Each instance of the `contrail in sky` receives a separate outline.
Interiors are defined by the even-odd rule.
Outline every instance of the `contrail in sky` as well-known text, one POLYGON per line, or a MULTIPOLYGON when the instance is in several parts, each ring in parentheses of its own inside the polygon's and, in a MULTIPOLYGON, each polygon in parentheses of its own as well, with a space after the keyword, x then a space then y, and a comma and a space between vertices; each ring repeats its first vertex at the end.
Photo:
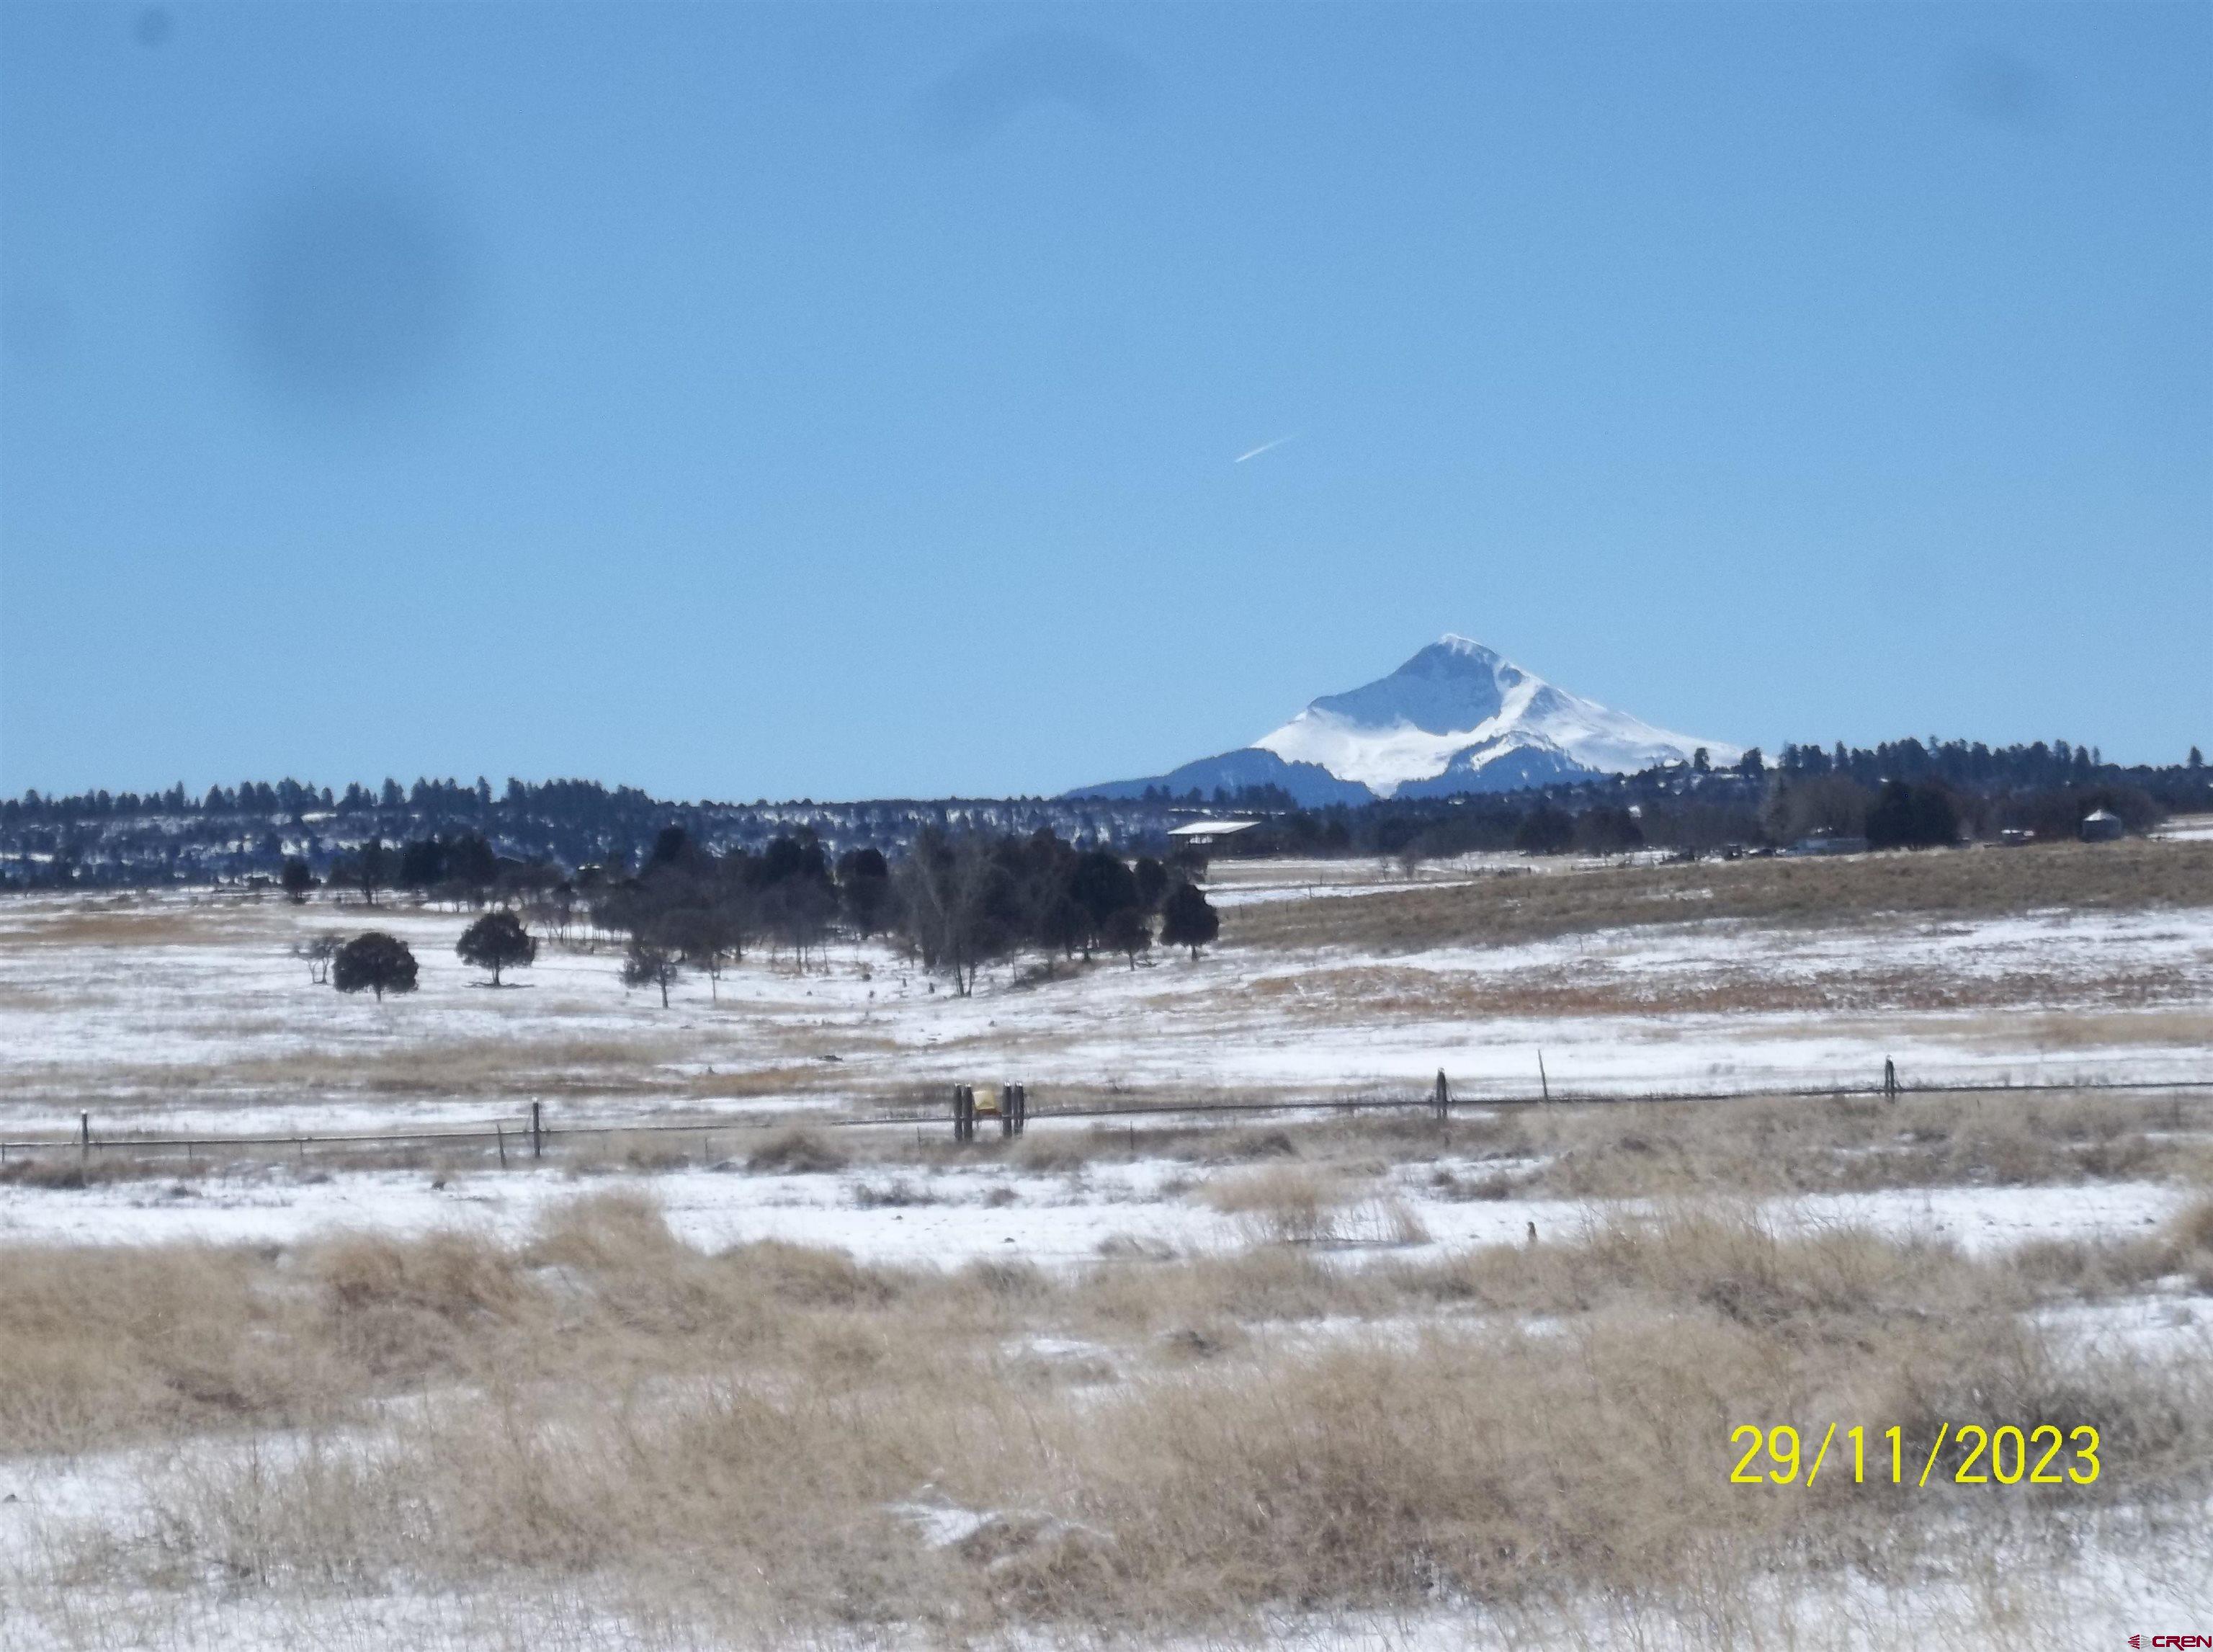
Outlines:
POLYGON ((1270 450, 1297 439, 1294 434, 1265 442, 1237 456, 1232 462, 1241 464, 1270 450))

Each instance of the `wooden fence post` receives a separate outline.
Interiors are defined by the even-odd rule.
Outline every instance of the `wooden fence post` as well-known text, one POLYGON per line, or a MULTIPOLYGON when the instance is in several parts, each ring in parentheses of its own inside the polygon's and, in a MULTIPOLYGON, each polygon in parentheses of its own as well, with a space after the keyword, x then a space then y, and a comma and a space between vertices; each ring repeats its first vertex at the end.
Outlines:
POLYGON ((88 1162, 90 1143, 89 1119, 88 1111, 81 1112, 81 1162, 88 1162))
POLYGON ((1001 1088, 1000 1107, 1000 1122, 1002 1138, 1010 1138, 1015 1133, 1015 1087, 1010 1084, 1003 1084, 1001 1088))
POLYGON ((1884 1064, 1884 1076, 1883 1088, 1887 1100, 1893 1105, 1896 1101, 1899 1088, 1893 1059, 1887 1057, 1884 1064))
POLYGON ((1435 1111, 1437 1120, 1442 1123, 1448 1119, 1450 1099, 1448 1078, 1442 1068, 1437 1073, 1435 1084, 1435 1111))
POLYGON ((537 1100, 533 1100, 531 1105, 531 1134, 532 1153, 533 1160, 542 1157, 541 1103, 537 1100))
POLYGON ((1544 1100, 1549 1103, 1549 1084, 1545 1068, 1541 1050, 1538 1053, 1540 1077, 1540 1088, 1544 1100))
POLYGON ((496 1121, 495 1125, 496 1140, 499 1162, 502 1168, 507 1167, 508 1161, 504 1144, 503 1125, 496 1121))
POLYGON ((1017 1083, 1013 1087, 1015 1114, 1014 1133, 1018 1137, 1021 1136, 1026 1129, 1027 1115, 1027 1092, 1025 1084, 1017 1083))

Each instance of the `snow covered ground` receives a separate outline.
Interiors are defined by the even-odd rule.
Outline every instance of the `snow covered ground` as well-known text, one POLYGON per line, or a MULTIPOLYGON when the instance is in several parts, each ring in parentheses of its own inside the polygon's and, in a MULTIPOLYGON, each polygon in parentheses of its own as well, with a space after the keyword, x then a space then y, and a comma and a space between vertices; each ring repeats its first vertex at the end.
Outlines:
MULTIPOLYGON (((220 1151, 151 1176, 74 1187, 0 1183, 0 1247, 203 1242, 285 1247, 348 1232, 468 1231, 517 1245, 561 1205, 595 1192, 643 1194, 680 1240, 710 1252, 765 1239, 841 1250, 863 1261, 941 1267, 1016 1259, 1039 1266, 1052 1289, 1133 1286, 1259 1242, 1215 1183, 1285 1169, 1339 1179, 1352 1216, 1340 1241, 1308 1249, 1344 1269, 1436 1259, 1482 1245, 1562 1244, 1641 1202, 1470 1194, 1571 1158, 1578 1136, 1522 1140, 1466 1100, 1449 1142, 1403 1152, 1344 1131, 1324 1151, 1256 1164, 1056 1149, 1088 1122, 1039 1120, 1021 1153, 869 1162, 875 1129, 819 1132, 857 1158, 847 1168, 775 1173, 745 1168, 774 1119, 842 1116, 941 1096, 948 1082, 1022 1079, 1038 1106, 1234 1099, 1263 1104, 1411 1093, 1444 1067, 1462 1098, 1533 1092, 1539 1052, 1552 1090, 1731 1090, 1875 1080, 1887 1056, 1908 1082, 2213 1078, 2213 911, 2106 911, 1809 928, 1698 917, 1517 945, 1292 954, 1238 942, 1240 904, 1356 901, 1377 891, 1504 875, 1474 856, 1410 879, 1375 863, 1224 869, 1225 945, 1201 957, 1062 966, 1048 979, 1002 967, 964 1000, 881 946, 840 946, 807 972, 762 960, 660 997, 621 987, 614 952, 550 944, 514 988, 480 986, 452 952, 465 914, 185 896, 0 900, 0 1137, 68 1132, 85 1109, 102 1132, 375 1132, 518 1116, 540 1098, 554 1122, 698 1120, 667 1143, 685 1162, 645 1173, 571 1139, 545 1161, 351 1168, 343 1155, 249 1165, 220 1151), (289 948, 303 936, 375 924, 406 937, 422 965, 422 991, 379 1006, 315 985, 289 948)), ((0 1454, 0 1644, 345 1649, 702 1644, 588 1575, 523 1591, 442 1592, 396 1574, 328 1587, 280 1576, 171 1576, 156 1587, 98 1558, 151 1553, 197 1480, 247 1455, 281 1478, 290 1435, 275 1425, 59 1459, 0 1454)), ((1876 1586, 1832 1570, 1726 1601, 1733 1644, 1876 1649, 1933 1635, 1962 1644, 2073 1643, 2201 1624, 2203 1535, 2166 1505, 2142 1523, 2128 1506, 2024 1516, 2015 1567, 1934 1565, 1876 1586)), ((2201 1192, 2183 1174, 2185 1142, 2152 1170, 2052 1170, 2053 1185, 1913 1186, 1757 1199, 1714 1186, 1706 1204, 1755 1210, 1779 1233, 1859 1228, 1995 1259, 2042 1241, 2153 1239, 2201 1192)), ((1397 1615, 1339 1616, 1285 1606, 1255 1637, 1320 1649, 1711 1644, 1711 1624, 1665 1606, 1588 1598, 1506 1610, 1447 1599, 1397 1615)), ((2213 1347, 2213 1314, 2193 1274, 2179 1272, 2078 1299, 2057 1295, 2033 1317, 2063 1357, 2192 1369, 2213 1347)), ((1445 1303, 1379 1316, 1254 1317, 1236 1354, 1259 1374, 1354 1343, 1405 1344, 1481 1331, 1486 1312, 1445 1303)), ((1143 1357, 1044 1322, 1009 1331, 1010 1360, 1100 1369, 1110 1388, 1143 1357)), ((961 1506, 919 1484, 905 1503, 922 1545, 972 1539, 1004 1511, 961 1506)), ((818 1625, 807 1645, 903 1644, 895 1627, 846 1638, 818 1625)), ((1572 1334, 1550 1310, 1516 1321, 1539 1338, 1572 1334)), ((1043 1630, 1006 1639, 1028 1652, 1053 1643, 1043 1630)))
MULTIPOLYGON (((0 1188, 0 1243, 287 1242, 363 1228, 407 1234, 451 1227, 519 1241, 549 1209, 590 1192, 636 1192, 658 1203, 678 1236, 710 1252, 763 1238, 842 1249, 865 1261, 956 1266, 976 1259, 1019 1259, 1053 1267, 1093 1263, 1113 1253, 1116 1241, 1141 1241, 1148 1254, 1204 1255, 1243 1248, 1248 1233, 1192 1196, 1206 1174, 1177 1161, 1093 1163, 1075 1173, 1025 1172, 1002 1162, 936 1170, 881 1166, 810 1173, 750 1173, 736 1167, 578 1175, 548 1167, 495 1171, 359 1171, 300 1180, 283 1167, 241 1178, 114 1182, 81 1189, 0 1188)), ((1898 1237, 1939 1238, 1975 1254, 2043 1240, 2131 1237, 2153 1232, 2187 1198, 2161 1183, 2126 1181, 2057 1186, 1911 1188, 1764 1200, 1758 1207, 1782 1231, 1850 1225, 1898 1237)), ((1546 1198, 1454 1201, 1428 1191, 1435 1171, 1478 1179, 1497 1165, 1449 1158, 1399 1168, 1378 1185, 1412 1212, 1429 1239, 1415 1245, 1348 1245, 1332 1253, 1355 1264, 1381 1256, 1416 1259, 1476 1245, 1522 1243, 1532 1223, 1541 1238, 1571 1239, 1619 1207, 1606 1202, 1546 1198)))
MULTIPOLYGON (((51 896, 0 900, 0 1134, 70 1131, 88 1109, 99 1131, 321 1132, 422 1127, 520 1114, 537 1097, 569 1121, 803 1108, 863 1109, 937 1094, 948 1082, 1024 1081, 1040 1108, 1072 1097, 1321 1099, 1411 1090, 1443 1069, 1463 1095, 1520 1095, 1537 1089, 1539 1057, 1553 1091, 1737 1090, 1875 1082, 1890 1058, 1905 1082, 2056 1083, 2213 1077, 2213 911, 2045 914, 1810 930, 1696 919, 1497 948, 1454 947, 1381 956, 1335 948, 1301 956, 1238 946, 1232 906, 1223 946, 1197 959, 1164 952, 1136 971, 1113 959, 1026 981, 1035 963, 987 972, 975 997, 960 999, 880 944, 841 945, 802 975, 788 964, 749 959, 719 984, 686 978, 664 1010, 656 994, 623 988, 614 951, 545 945, 537 966, 495 991, 453 955, 464 915, 173 894, 110 902, 51 896), (405 937, 421 964, 421 991, 381 1004, 319 987, 288 948, 301 937, 372 924, 405 937)), ((1247 878, 1240 893, 1311 899, 1323 891, 1247 878)))

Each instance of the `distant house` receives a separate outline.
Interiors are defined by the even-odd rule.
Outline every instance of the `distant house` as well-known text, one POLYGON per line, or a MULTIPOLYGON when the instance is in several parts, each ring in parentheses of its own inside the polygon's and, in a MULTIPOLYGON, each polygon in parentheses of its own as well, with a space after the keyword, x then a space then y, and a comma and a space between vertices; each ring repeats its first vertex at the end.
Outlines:
POLYGON ((2120 818, 2108 810, 2100 808, 2088 815, 2080 822, 2079 835, 2085 842, 2106 842, 2118 840, 2125 836, 2125 827, 2120 818))
POLYGON ((1260 822, 1249 820, 1198 820, 1171 828, 1167 835, 1176 846, 1211 850, 1257 826, 1260 822))

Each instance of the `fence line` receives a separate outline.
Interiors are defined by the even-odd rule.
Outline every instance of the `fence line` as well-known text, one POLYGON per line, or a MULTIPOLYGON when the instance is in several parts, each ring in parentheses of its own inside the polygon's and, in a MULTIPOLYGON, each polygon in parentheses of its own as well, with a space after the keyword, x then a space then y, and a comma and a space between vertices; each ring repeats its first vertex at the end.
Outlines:
MULTIPOLYGON (((552 1121, 545 1118, 535 1103, 528 1114, 504 1115, 450 1127, 375 1132, 154 1135, 95 1133, 87 1112, 76 1135, 0 1139, 0 1165, 11 1155, 122 1150, 198 1152, 256 1149, 398 1148, 472 1143, 497 1145, 503 1155, 509 1142, 539 1157, 544 1143, 556 1139, 649 1134, 737 1134, 798 1122, 824 1129, 918 1127, 955 1124, 954 1086, 948 1085, 946 1104, 857 1118, 761 1118, 753 1114, 721 1114, 686 1121, 552 1121)), ((2151 1094, 2213 1092, 2213 1080, 1906 1083, 1887 1072, 1881 1082, 1860 1085, 1760 1088, 1734 1090, 1603 1092, 1572 1090, 1498 1094, 1423 1089, 1403 1095, 1312 1100, 1112 1103, 1059 1106, 1025 1103, 1025 1119, 1131 1119, 1301 1113, 1419 1112, 1446 1118, 1451 1109, 1728 1101, 1766 1099, 1814 1100, 1944 1094, 2026 1094, 2087 1091, 2151 1094)))

